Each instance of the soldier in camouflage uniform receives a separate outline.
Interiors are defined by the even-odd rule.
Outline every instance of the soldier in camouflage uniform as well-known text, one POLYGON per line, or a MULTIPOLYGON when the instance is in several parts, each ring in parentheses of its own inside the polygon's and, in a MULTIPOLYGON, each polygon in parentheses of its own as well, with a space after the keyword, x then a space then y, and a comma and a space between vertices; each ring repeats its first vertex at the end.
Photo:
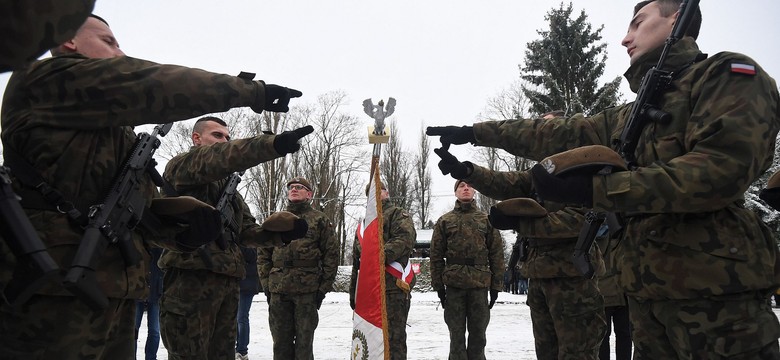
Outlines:
POLYGON ((604 254, 605 272, 599 279, 598 283, 600 292, 604 299, 604 308, 606 324, 606 332, 599 351, 599 360, 609 360, 611 349, 610 341, 611 329, 614 330, 615 340, 615 360, 631 360, 632 344, 630 323, 626 296, 618 281, 620 275, 617 266, 616 249, 619 243, 620 238, 616 236, 609 236, 606 224, 600 229, 596 242, 604 254))
POLYGON ((493 306, 502 287, 502 275, 504 271, 504 244, 500 233, 490 225, 486 214, 478 210, 473 202, 474 190, 466 181, 457 180, 454 188, 456 199, 455 208, 438 219, 432 235, 430 259, 432 287, 439 295, 444 311, 444 318, 450 333, 449 360, 465 359, 474 360, 485 360, 486 331, 490 318, 490 310, 493 306), (468 329, 468 342, 465 340, 468 329))
POLYGON ((297 359, 313 359, 313 339, 315 330, 318 324, 318 311, 326 294, 332 290, 338 266, 339 242, 335 235, 333 224, 324 213, 311 207, 312 187, 307 179, 300 177, 296 177, 287 182, 288 200, 287 210, 306 220, 309 225, 309 229, 305 237, 287 246, 260 249, 258 256, 258 266, 260 274, 260 280, 268 300, 269 308, 269 323, 273 341, 273 349, 274 359, 280 360, 297 359))
MULTIPOLYGON (((225 229, 226 248, 220 248, 216 242, 196 252, 187 253, 165 250, 159 262, 160 268, 165 271, 163 282, 164 289, 160 307, 161 334, 170 359, 233 359, 236 340, 236 323, 239 295, 239 282, 245 275, 244 259, 239 245, 250 247, 264 247, 279 246, 289 242, 289 238, 275 236, 257 225, 241 195, 237 194, 229 204, 233 209, 237 234, 229 228, 225 229)), ((190 151, 176 156, 168 162, 163 176, 180 195, 189 195, 209 204, 216 205, 231 174, 296 151, 300 148, 299 137, 294 130, 277 135, 261 135, 247 139, 230 140, 226 123, 219 118, 207 116, 198 120, 193 128, 192 139, 194 146, 190 151)))
MULTIPOLYGON (((383 223, 383 233, 385 256, 386 263, 397 262, 403 266, 407 265, 412 251, 416 242, 416 232, 413 221, 408 212, 392 204, 389 199, 390 195, 384 184, 380 182, 381 188, 381 196, 383 223)), ((386 271, 385 276, 386 281, 385 286, 386 302, 389 338, 390 360, 404 360, 407 356, 406 333, 406 325, 410 308, 411 290, 415 282, 414 278, 409 289, 400 287, 396 277, 386 271)), ((353 263, 350 287, 350 306, 354 311, 355 307, 356 284, 360 263, 361 245, 356 237, 353 244, 353 263)), ((370 187, 366 186, 366 196, 370 187)))
POLYGON ((0 57, 0 72, 6 71, 20 67, 34 60, 48 50, 62 43, 71 39, 90 14, 95 4, 95 0, 50 0, 30 1, 0 0, 0 57))
MULTIPOLYGON (((515 229, 524 238, 519 246, 528 248, 519 273, 529 279, 527 303, 530 307, 537 359, 598 359, 598 351, 606 326, 604 316, 603 299, 599 292, 597 280, 584 278, 571 261, 576 241, 584 220, 584 209, 547 202, 543 205, 547 210, 537 216, 518 217, 508 216, 500 219, 493 208, 490 218, 494 226, 501 229, 515 229)), ((531 198, 535 197, 529 172, 503 172, 493 171, 468 162, 459 162, 453 155, 436 148, 437 153, 444 159, 438 164, 443 170, 470 183, 484 195, 499 200, 516 197, 531 198)), ((597 245, 591 249, 590 256, 597 275, 604 274, 604 264, 600 250, 597 245)))
MULTIPOLYGON (((195 115, 251 105, 258 112, 266 107, 268 88, 263 83, 174 65, 164 65, 124 56, 107 24, 90 16, 72 40, 53 50, 53 57, 36 62, 12 74, 5 92, 1 114, 4 157, 6 162, 26 163, 83 214, 91 204, 100 204, 136 140, 132 126, 150 123, 162 123, 187 119, 195 115), (215 90, 230 95, 214 97, 215 90)), ((137 266, 126 266, 117 246, 110 246, 96 262, 95 271, 100 290, 109 298, 109 306, 103 312, 95 312, 59 285, 53 283, 43 288, 17 311, 4 305, 0 307, 0 352, 4 358, 111 359, 130 359, 134 357, 134 300, 148 297, 147 275, 149 258, 144 247, 155 246, 170 247, 175 246, 165 236, 175 237, 173 233, 155 237, 140 227, 132 235, 132 243, 136 251, 144 256, 137 266)), ((60 268, 67 270, 85 232, 81 225, 59 211, 40 194, 34 184, 25 184, 17 178, 14 182, 14 191, 23 197, 21 203, 41 239, 60 268)), ((5 256, 0 263, 0 277, 5 279, 15 266, 15 258, 5 256)), ((149 204, 157 190, 149 180, 139 184, 149 204)), ((190 243, 193 237, 176 237, 176 245, 200 245, 190 243)))
MULTIPOLYGON (((585 204, 597 210, 623 213, 625 222, 624 235, 617 249, 620 281, 628 297, 636 359, 704 358, 713 359, 733 359, 780 358, 778 347, 780 325, 766 299, 778 285, 777 246, 769 228, 743 204, 745 191, 772 163, 776 136, 780 127, 780 95, 775 81, 752 59, 739 53, 723 52, 707 57, 700 52, 695 41, 702 17, 698 13, 685 36, 670 49, 664 68, 675 73, 670 87, 660 94, 655 105, 672 116, 669 122, 650 122, 638 137, 636 169, 608 174, 571 176, 564 178, 551 177, 542 166, 533 171, 538 194, 546 200, 585 204)), ((461 144, 471 141, 477 145, 499 147, 516 155, 538 160, 550 155, 579 146, 595 144, 609 146, 618 140, 631 112, 632 103, 604 110, 590 117, 578 115, 568 119, 518 119, 480 123, 473 126, 430 129, 448 143, 461 144)), ((633 91, 637 91, 644 73, 658 62, 665 37, 671 32, 680 0, 661 0, 638 3, 624 42, 632 62, 625 75, 633 91)))

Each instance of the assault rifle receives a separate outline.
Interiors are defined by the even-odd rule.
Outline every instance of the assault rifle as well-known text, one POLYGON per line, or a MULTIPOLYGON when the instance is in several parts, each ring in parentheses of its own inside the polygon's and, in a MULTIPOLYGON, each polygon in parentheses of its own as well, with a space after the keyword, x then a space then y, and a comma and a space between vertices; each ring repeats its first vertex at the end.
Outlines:
MULTIPOLYGON (((698 8, 699 0, 684 0, 680 5, 677 19, 670 35, 666 40, 657 64, 644 75, 628 119, 619 139, 612 144, 617 153, 624 159, 627 169, 632 170, 637 168, 635 151, 640 137, 644 129, 649 122, 668 123, 671 119, 671 115, 659 108, 658 103, 663 94, 669 87, 675 75, 673 71, 664 70, 665 60, 672 46, 684 36, 698 8)), ((586 214, 586 222, 576 243, 573 258, 574 265, 585 277, 592 278, 594 274, 594 269, 589 257, 589 252, 595 239, 599 228, 606 218, 611 236, 620 232, 622 226, 615 213, 598 214, 592 210, 586 214)), ((608 173, 612 170, 607 168, 604 172, 608 173)))
POLYGON ((49 254, 45 245, 38 236, 36 231, 23 210, 16 195, 12 190, 10 173, 6 167, 0 166, 0 234, 16 259, 16 265, 12 278, 3 290, 3 296, 8 303, 15 307, 24 303, 41 287, 48 282, 57 279, 59 275, 59 267, 49 254))
POLYGON ((231 205, 237 193, 237 187, 244 172, 240 172, 234 173, 229 177, 227 182, 215 207, 217 211, 219 211, 222 219, 223 229, 225 229, 225 234, 229 234, 232 239, 226 239, 224 235, 217 239, 217 244, 222 250, 228 247, 228 241, 236 241, 240 231, 236 222, 234 209, 231 205))
POLYGON ((107 308, 108 299, 97 284, 95 265, 106 249, 111 244, 118 246, 126 267, 137 265, 141 258, 133 243, 132 231, 141 220, 146 207, 147 197, 141 190, 147 173, 156 172, 154 168, 156 162, 153 157, 155 151, 160 145, 159 137, 165 136, 174 123, 157 125, 151 133, 138 133, 133 148, 103 203, 91 206, 88 213, 89 221, 71 265, 67 272, 63 281, 64 286, 95 311, 107 308))

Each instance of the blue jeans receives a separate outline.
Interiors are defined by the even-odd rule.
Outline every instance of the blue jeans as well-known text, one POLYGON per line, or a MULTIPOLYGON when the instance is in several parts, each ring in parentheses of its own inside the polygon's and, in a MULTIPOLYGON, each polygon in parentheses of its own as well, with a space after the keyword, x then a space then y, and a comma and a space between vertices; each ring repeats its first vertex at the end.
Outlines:
POLYGON ((145 348, 145 360, 155 360, 157 359, 156 355, 159 347, 160 337, 160 327, 159 302, 136 301, 136 318, 135 327, 136 339, 138 338, 138 334, 145 307, 146 306, 148 314, 147 323, 148 333, 145 348))
POLYGON ((240 294, 237 315, 237 335, 236 352, 245 355, 247 354, 250 334, 249 313, 254 294, 246 292, 241 292, 240 294))

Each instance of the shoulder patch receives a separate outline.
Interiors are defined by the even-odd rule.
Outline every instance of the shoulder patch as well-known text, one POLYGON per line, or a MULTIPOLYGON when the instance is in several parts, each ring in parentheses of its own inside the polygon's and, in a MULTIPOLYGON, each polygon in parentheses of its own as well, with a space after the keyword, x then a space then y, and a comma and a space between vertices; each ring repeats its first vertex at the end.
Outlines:
POLYGON ((730 69, 732 73, 736 73, 748 75, 755 75, 756 73, 756 69, 754 65, 743 63, 731 63, 730 65, 730 69))

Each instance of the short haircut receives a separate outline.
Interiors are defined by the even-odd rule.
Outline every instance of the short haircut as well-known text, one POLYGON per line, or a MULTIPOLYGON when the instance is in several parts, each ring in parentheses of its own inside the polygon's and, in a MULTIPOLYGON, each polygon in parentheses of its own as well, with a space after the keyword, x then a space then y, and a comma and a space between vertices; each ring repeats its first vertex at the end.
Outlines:
POLYGON ((565 116, 565 112, 562 110, 555 110, 544 113, 538 117, 545 118, 546 116, 559 117, 563 117, 565 116))
MULTIPOLYGON (((68 54, 69 52, 65 51, 64 52, 61 44, 50 49, 52 56, 59 56, 68 54)), ((93 18, 103 23, 107 26, 110 26, 109 25, 106 20, 99 16, 94 14, 90 14, 89 17, 93 18)), ((79 29, 80 30, 81 26, 79 29)))
MULTIPOLYGON (((646 0, 648 1, 643 1, 635 5, 634 14, 635 14, 645 6, 653 2, 658 3, 662 17, 669 17, 679 10, 679 7, 683 0, 646 0)), ((701 26, 702 18, 701 12, 699 7, 697 7, 696 11, 687 30, 684 35, 691 36, 694 40, 698 38, 701 26)))
POLYGON ((88 16, 96 19, 104 23, 105 25, 110 26, 107 22, 106 20, 99 16, 94 14, 91 14, 88 16))
POLYGON ((219 118, 212 116, 206 116, 197 120, 194 126, 193 127, 193 132, 202 133, 205 125, 204 124, 209 121, 215 122, 223 126, 227 127, 227 126, 226 122, 219 118))

